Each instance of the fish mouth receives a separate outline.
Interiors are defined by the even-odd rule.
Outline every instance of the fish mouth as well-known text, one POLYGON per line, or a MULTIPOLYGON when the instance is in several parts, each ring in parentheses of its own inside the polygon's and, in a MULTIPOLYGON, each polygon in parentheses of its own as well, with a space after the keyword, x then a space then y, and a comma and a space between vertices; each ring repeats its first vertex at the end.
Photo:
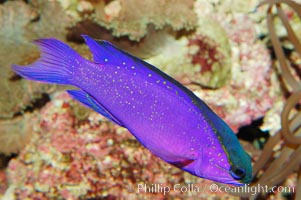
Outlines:
POLYGON ((246 185, 239 180, 237 180, 233 179, 233 178, 229 173, 229 169, 227 169, 219 165, 220 164, 215 163, 214 165, 218 168, 222 170, 228 175, 230 176, 226 177, 217 177, 218 182, 220 182, 224 184, 230 184, 236 186, 241 186, 246 185))
POLYGON ((246 183, 243 183, 239 181, 226 177, 222 178, 221 177, 217 177, 216 181, 220 183, 218 184, 225 185, 231 185, 231 187, 240 187, 246 185, 246 183))
POLYGON ((224 178, 219 177, 219 180, 225 180, 224 184, 225 183, 230 184, 238 186, 242 186, 248 184, 252 182, 252 177, 248 177, 247 173, 246 176, 243 178, 239 180, 234 180, 234 179, 229 173, 230 169, 227 169, 221 166, 216 163, 214 165, 220 169, 224 171, 228 174, 229 174, 229 178, 226 177, 224 178))
POLYGON ((228 184, 235 187, 235 186, 240 187, 240 186, 244 186, 245 184, 238 181, 227 178, 222 178, 218 177, 218 181, 216 180, 218 182, 222 184, 228 184))

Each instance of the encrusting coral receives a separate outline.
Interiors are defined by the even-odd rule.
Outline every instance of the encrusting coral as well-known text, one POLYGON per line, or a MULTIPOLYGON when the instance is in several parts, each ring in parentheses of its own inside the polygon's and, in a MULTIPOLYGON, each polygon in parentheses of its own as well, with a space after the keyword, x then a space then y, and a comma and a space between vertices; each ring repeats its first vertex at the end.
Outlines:
POLYGON ((89 114, 88 118, 82 121, 75 118, 71 103, 75 102, 65 93, 58 93, 53 101, 48 103, 41 111, 41 115, 35 119, 35 129, 31 141, 20 154, 17 159, 13 159, 9 164, 7 174, 10 185, 3 198, 10 199, 79 199, 108 198, 112 199, 129 198, 133 199, 150 198, 165 198, 164 192, 150 192, 138 189, 138 184, 150 186, 155 183, 170 187, 171 191, 167 194, 172 198, 182 198, 193 199, 192 194, 205 199, 207 195, 228 197, 223 193, 214 194, 204 188, 210 181, 197 178, 165 163, 142 147, 128 131, 113 124, 95 112, 89 114), (180 187, 193 187, 189 185, 194 184, 195 189, 188 189, 191 191, 182 192, 180 187), (171 187, 179 183, 175 190, 171 187))
POLYGON ((156 29, 161 29, 166 26, 170 26, 174 30, 179 30, 183 29, 190 30, 194 28, 196 23, 196 16, 194 12, 190 12, 192 11, 194 1, 190 0, 183 1, 179 0, 173 0, 169 1, 165 0, 142 1, 136 0, 114 0, 105 6, 103 10, 95 9, 95 20, 102 25, 109 29, 112 29, 114 36, 121 36, 128 35, 131 40, 139 40, 144 37, 147 33, 148 29, 148 25, 154 25, 156 29))
MULTIPOLYGON (((10 67, 13 63, 17 62, 25 64, 30 63, 39 57, 38 50, 31 43, 32 40, 41 37, 47 37, 55 35, 59 38, 63 39, 66 31, 62 23, 57 23, 58 19, 67 23, 69 19, 62 11, 58 3, 45 1, 32 1, 32 5, 23 1, 7 1, 0 5, 0 23, 1 27, 0 36, 0 41, 1 45, 0 52, 0 69, 1 71, 0 76, 1 80, 0 87, 0 117, 1 131, 0 133, 1 143, 0 153, 10 154, 11 153, 17 153, 25 143, 21 144, 24 139, 25 132, 20 131, 23 129, 11 129, 11 127, 21 127, 28 122, 25 118, 19 117, 25 113, 29 114, 34 109, 36 105, 45 102, 45 95, 49 94, 55 90, 55 86, 52 86, 38 83, 28 82, 23 80, 12 72, 10 67), (10 145, 6 148, 6 140, 3 141, 4 137, 8 139, 10 145), (55 11, 55 16, 52 15, 55 11), (13 143, 13 137, 15 140, 13 143)), ((37 106, 41 107, 42 105, 37 106)))
POLYGON ((77 22, 88 19, 112 31, 113 36, 118 37, 125 36, 134 41, 139 41, 145 37, 148 33, 148 26, 154 26, 156 30, 157 30, 169 27, 175 31, 184 30, 188 31, 194 29, 197 19, 195 13, 192 12, 194 0, 188 0, 184 1, 180 0, 154 0, 150 1, 128 0, 114 0, 110 1, 100 0, 91 1, 87 0, 76 0, 72 1, 58 0, 58 1, 69 15, 75 18, 77 22))
POLYGON ((31 135, 33 131, 32 126, 33 125, 32 120, 31 121, 32 115, 30 114, 26 114, 21 117, 16 117, 12 120, 1 120, 0 123, 0 144, 1 144, 0 148, 0 152, 7 155, 11 154, 13 152, 17 153, 18 152, 29 142, 31 135))
POLYGON ((296 73, 294 69, 301 69, 298 61, 301 56, 301 44, 288 19, 292 19, 296 18, 300 23, 301 17, 301 5, 293 1, 271 0, 266 0, 261 3, 260 6, 268 5, 267 14, 267 20, 270 37, 277 60, 276 66, 277 64, 279 67, 282 80, 283 78, 284 87, 289 94, 281 115, 281 129, 272 137, 268 141, 263 150, 262 154, 254 167, 254 173, 257 181, 253 183, 254 185, 258 184, 267 185, 270 187, 281 184, 286 180, 288 176, 294 172, 298 174, 298 180, 296 185, 295 183, 296 191, 295 199, 301 199, 301 194, 300 163, 301 147, 300 128, 301 116, 300 109, 295 105, 300 104, 301 94, 301 87, 300 76, 296 73), (280 20, 287 33, 287 37, 281 41, 278 37, 277 33, 275 29, 273 8, 276 8, 276 15, 280 20), (283 40, 289 41, 294 47, 295 57, 289 57, 284 54, 282 47, 283 40), (291 8, 289 9, 283 5, 289 6, 291 8))

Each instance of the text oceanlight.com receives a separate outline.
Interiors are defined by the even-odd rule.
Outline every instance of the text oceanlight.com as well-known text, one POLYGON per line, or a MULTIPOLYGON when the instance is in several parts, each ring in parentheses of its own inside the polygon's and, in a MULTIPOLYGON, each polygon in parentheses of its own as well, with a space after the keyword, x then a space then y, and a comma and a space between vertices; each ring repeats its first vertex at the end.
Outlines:
POLYGON ((176 184, 172 186, 169 186, 161 184, 139 184, 138 183, 136 192, 139 193, 160 193, 164 195, 165 195, 171 192, 182 193, 202 193, 206 192, 221 193, 223 192, 235 194, 246 194, 255 195, 261 193, 292 193, 296 192, 294 187, 286 186, 275 186, 269 187, 266 185, 251 185, 253 186, 246 185, 238 187, 229 186, 225 185, 221 185, 215 184, 199 186, 195 184, 176 184))

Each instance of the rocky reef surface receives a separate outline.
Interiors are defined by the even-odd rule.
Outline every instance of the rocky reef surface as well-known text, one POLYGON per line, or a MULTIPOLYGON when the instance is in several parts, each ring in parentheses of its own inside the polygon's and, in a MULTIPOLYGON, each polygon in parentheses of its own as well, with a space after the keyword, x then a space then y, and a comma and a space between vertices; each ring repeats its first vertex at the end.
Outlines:
MULTIPOLYGON (((71 99, 63 91, 66 87, 36 83, 21 79, 9 69, 12 64, 28 64, 39 58, 39 52, 31 42, 36 39, 44 37, 54 37, 68 43, 87 59, 91 56, 80 35, 87 34, 95 38, 108 40, 123 49, 149 62, 180 81, 202 99, 237 132, 240 128, 259 118, 264 118, 264 123, 260 128, 273 134, 280 128, 280 113, 285 97, 282 92, 278 75, 272 65, 271 53, 268 48, 270 42, 263 37, 267 35, 264 7, 255 10, 258 0, 245 1, 193 0, 151 1, 127 0, 68 0, 46 1, 40 0, 24 1, 15 1, 0 1, 0 43, 0 76, 2 80, 0 84, 0 148, 2 169, 0 173, 0 192, 4 199, 117 199, 124 198, 137 199, 154 198, 161 199, 166 198, 163 192, 137 192, 139 184, 145 184, 150 187, 155 183, 162 188, 169 186, 171 190, 168 194, 170 199, 178 198, 193 199, 198 198, 227 199, 231 195, 224 193, 216 193, 209 191, 210 181, 199 179, 168 165, 154 156, 140 145, 128 131, 115 125, 71 99), (180 184, 179 189, 173 190, 175 184, 180 184)), ((259 150, 254 148, 251 143, 243 142, 244 146, 254 159, 258 158, 259 150)), ((297 22, 294 28, 301 30, 297 22)), ((292 22, 296 19, 291 15, 292 22)))

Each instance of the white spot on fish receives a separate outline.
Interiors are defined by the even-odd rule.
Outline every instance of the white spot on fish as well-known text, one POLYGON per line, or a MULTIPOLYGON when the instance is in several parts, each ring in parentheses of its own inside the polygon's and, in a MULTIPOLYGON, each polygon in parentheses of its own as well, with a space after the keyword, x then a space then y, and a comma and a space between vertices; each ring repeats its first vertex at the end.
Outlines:
POLYGON ((153 74, 148 74, 148 77, 151 77, 152 75, 153 74))
POLYGON ((126 63, 124 62, 121 64, 126 65, 126 63))
POLYGON ((135 66, 131 66, 131 69, 135 69, 135 66))
POLYGON ((106 62, 108 62, 108 59, 106 58, 103 60, 106 62))
POLYGON ((163 81, 163 84, 166 84, 166 81, 163 81))

